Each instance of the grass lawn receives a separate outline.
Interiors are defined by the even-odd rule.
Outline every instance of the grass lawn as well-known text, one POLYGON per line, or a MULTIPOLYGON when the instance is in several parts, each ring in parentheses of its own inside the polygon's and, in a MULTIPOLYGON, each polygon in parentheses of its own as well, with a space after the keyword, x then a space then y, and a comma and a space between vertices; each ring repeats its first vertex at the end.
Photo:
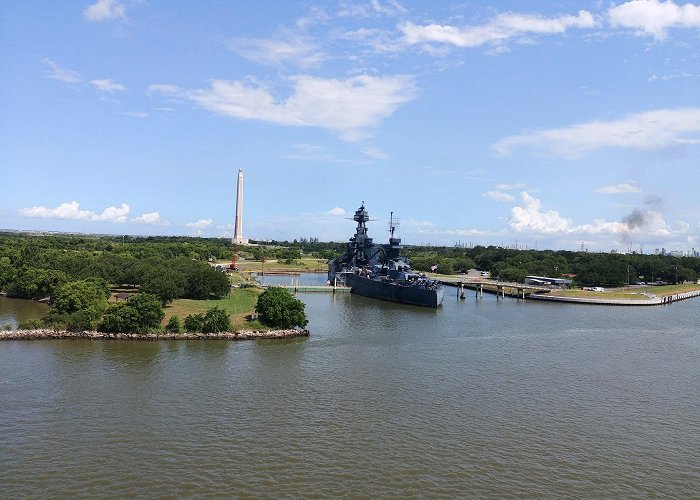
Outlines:
POLYGON ((690 283, 688 284, 671 285, 653 286, 649 286, 638 288, 639 291, 657 295, 658 296, 662 297, 698 290, 700 290, 700 284, 694 284, 690 283))
POLYGON ((164 308, 165 316, 162 324, 165 325, 171 316, 179 316, 181 325, 187 315, 193 314, 206 313, 207 310, 217 306, 227 311, 230 319, 233 330, 248 329, 268 329, 256 321, 249 321, 245 318, 254 310, 258 296, 263 291, 257 288, 242 288, 232 290, 229 297, 216 300, 203 300, 181 299, 174 300, 172 303, 164 308))
POLYGON ((609 299, 644 300, 649 300, 648 296, 642 295, 643 289, 636 292, 629 292, 620 290, 599 292, 583 290, 554 290, 546 295, 555 296, 594 299, 598 299, 602 300, 609 299))
POLYGON ((607 289, 603 292, 598 292, 582 290, 556 290, 551 292, 552 296, 574 297, 581 298, 618 299, 643 300, 648 299, 643 293, 663 297, 691 291, 700 290, 700 285, 696 284, 682 284, 678 285, 649 286, 607 289))

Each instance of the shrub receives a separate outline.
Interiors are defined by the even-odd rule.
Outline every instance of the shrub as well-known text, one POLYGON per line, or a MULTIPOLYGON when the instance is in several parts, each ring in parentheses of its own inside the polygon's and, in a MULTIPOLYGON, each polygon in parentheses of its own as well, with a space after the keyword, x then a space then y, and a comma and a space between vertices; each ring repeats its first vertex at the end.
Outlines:
POLYGON ((181 331, 181 326, 180 321, 178 316, 171 316, 165 328, 165 331, 171 333, 180 333, 181 331))
POLYGON ((211 333, 225 332, 230 330, 230 321, 227 312, 223 309, 221 309, 217 306, 207 311, 204 318, 203 332, 211 333))
POLYGON ((32 320, 27 320, 19 323, 18 328, 18 329, 23 330, 32 330, 39 329, 43 327, 42 321, 40 320, 34 319, 32 320))
POLYGON ((189 315, 185 318, 184 323, 184 327, 186 332, 202 332, 204 328, 204 314, 195 314, 193 315, 189 315))
POLYGON ((256 307, 263 323, 274 328, 289 328, 298 326, 303 328, 309 323, 305 313, 305 305, 297 299, 286 289, 279 287, 270 287, 259 296, 256 307))

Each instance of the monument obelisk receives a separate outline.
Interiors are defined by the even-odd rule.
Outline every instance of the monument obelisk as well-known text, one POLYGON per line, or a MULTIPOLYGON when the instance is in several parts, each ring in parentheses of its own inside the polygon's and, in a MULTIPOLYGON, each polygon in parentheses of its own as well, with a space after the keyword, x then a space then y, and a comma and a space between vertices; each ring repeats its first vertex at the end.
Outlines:
POLYGON ((241 168, 238 172, 237 187, 236 208, 234 234, 233 239, 233 243, 237 245, 244 245, 248 243, 246 239, 243 238, 243 224, 242 220, 243 216, 243 172, 241 168))
POLYGON ((240 168, 238 172, 237 187, 236 206, 234 230, 234 234, 232 240, 232 256, 231 269, 236 269, 237 246, 240 245, 248 245, 248 239, 243 238, 243 226, 242 222, 243 212, 243 172, 240 168))

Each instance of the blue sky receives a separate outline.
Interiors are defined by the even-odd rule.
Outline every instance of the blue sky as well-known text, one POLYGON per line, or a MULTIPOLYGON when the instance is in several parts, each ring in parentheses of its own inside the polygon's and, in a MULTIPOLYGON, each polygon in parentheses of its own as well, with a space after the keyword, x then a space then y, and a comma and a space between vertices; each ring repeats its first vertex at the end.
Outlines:
POLYGON ((578 250, 582 245, 591 250, 700 249, 700 3, 648 0, 621 2, 468 1, 446 2, 377 0, 284 2, 123 0, 45 2, 8 0, 0 5, 0 228, 123 234, 232 236, 237 170, 244 169, 244 236, 251 238, 345 240, 353 233, 352 213, 363 200, 376 222, 369 224, 372 237, 383 241, 390 210, 401 219, 400 234, 406 244, 478 244, 578 250))

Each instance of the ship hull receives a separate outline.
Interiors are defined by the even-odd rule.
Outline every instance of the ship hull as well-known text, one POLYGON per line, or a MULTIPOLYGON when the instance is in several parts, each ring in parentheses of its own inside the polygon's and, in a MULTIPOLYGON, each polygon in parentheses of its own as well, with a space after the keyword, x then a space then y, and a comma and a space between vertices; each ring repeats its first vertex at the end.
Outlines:
POLYGON ((351 292, 363 296, 388 301, 405 304, 436 308, 440 306, 444 297, 444 290, 441 286, 430 289, 421 287, 407 286, 403 286, 395 282, 389 281, 380 281, 361 276, 354 274, 346 275, 346 284, 351 287, 351 292))

